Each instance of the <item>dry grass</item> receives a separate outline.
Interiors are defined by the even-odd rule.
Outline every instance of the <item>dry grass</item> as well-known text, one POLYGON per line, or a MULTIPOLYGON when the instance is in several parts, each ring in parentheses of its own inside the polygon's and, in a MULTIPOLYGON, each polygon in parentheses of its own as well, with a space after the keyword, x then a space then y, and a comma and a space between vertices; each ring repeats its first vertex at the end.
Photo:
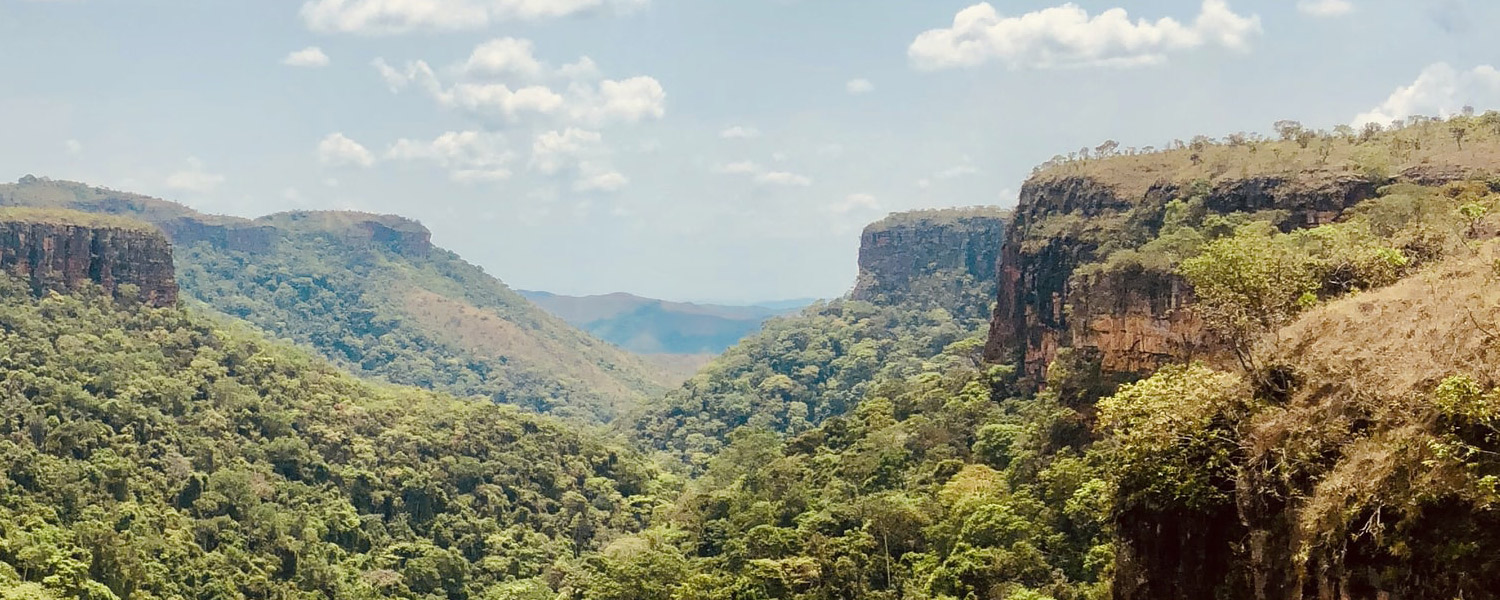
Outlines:
POLYGON ((922 225, 931 226, 956 224, 968 219, 1009 219, 1012 212, 991 206, 973 206, 967 207, 916 210, 896 213, 892 213, 885 218, 866 227, 865 233, 883 231, 902 226, 922 225))
POLYGON ((1140 197, 1153 185, 1162 182, 1181 184, 1199 180, 1212 181, 1268 176, 1298 176, 1324 179, 1345 175, 1378 178, 1425 171, 1459 171, 1478 178, 1495 175, 1500 164, 1500 130, 1486 117, 1458 118, 1452 121, 1431 121, 1383 132, 1365 141, 1326 133, 1304 146, 1297 141, 1261 140, 1232 144, 1221 142, 1161 151, 1124 153, 1102 158, 1056 162, 1040 168, 1034 177, 1044 180, 1073 176, 1086 176, 1115 189, 1126 198, 1140 197), (1454 125, 1463 125, 1467 133, 1461 148, 1452 131, 1454 125))
MULTIPOLYGON (((639 395, 599 365, 588 360, 573 347, 547 339, 538 331, 522 327, 491 311, 417 287, 411 287, 399 293, 404 311, 421 325, 423 329, 456 346, 480 356, 501 357, 512 363, 550 373, 570 373, 590 389, 611 398, 630 398, 639 395)), ((653 373, 660 380, 669 379, 664 373, 653 373)))
POLYGON ((94 228, 106 228, 160 234, 157 228, 145 222, 127 217, 97 214, 58 208, 12 207, 0 207, 0 222, 14 222, 56 225, 67 225, 94 228))
POLYGON ((1466 373, 1487 386, 1500 382, 1500 280, 1495 261, 1500 255, 1495 242, 1473 250, 1465 250, 1391 286, 1335 301, 1309 312, 1279 334, 1284 343, 1274 358, 1280 362, 1297 365, 1304 377, 1311 381, 1391 398, 1427 395, 1443 377, 1466 373))

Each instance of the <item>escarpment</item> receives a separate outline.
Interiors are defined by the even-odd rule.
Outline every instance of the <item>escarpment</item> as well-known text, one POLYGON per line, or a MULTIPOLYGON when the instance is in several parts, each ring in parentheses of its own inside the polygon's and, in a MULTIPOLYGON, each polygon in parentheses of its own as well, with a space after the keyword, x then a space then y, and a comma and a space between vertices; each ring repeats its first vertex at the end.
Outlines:
MULTIPOLYGON (((1214 353, 1221 349, 1191 309, 1195 299, 1190 284, 1169 268, 1118 260, 1105 264, 1115 253, 1143 243, 1160 232, 1168 204, 1194 197, 1208 214, 1271 213, 1284 230, 1332 223, 1348 208, 1375 196, 1381 184, 1355 174, 1313 170, 1289 174, 1185 183, 1157 181, 1138 195, 1089 175, 1039 174, 1023 186, 1019 205, 1007 231, 999 266, 999 294, 986 347, 986 358, 997 362, 1016 361, 1028 375, 1041 376, 1062 347, 1093 351, 1106 372, 1147 374, 1162 365, 1214 353)), ((1431 183, 1464 178, 1464 172, 1423 171, 1421 180, 1431 183)))
MULTIPOLYGON (((990 288, 994 285, 997 260, 1004 240, 1008 213, 997 208, 976 207, 957 209, 928 210, 894 214, 867 227, 862 234, 859 255, 859 276, 850 297, 856 300, 884 304, 900 304, 914 301, 944 307, 965 306, 953 300, 972 287, 990 288)), ((983 303, 975 309, 985 310, 983 303)))
POLYGON ((56 291, 66 293, 91 284, 100 286, 109 294, 118 294, 125 285, 135 286, 141 301, 153 306, 169 306, 176 303, 178 290, 174 275, 171 246, 162 233, 142 223, 133 223, 123 219, 103 219, 73 211, 0 209, 0 269, 29 283, 35 292, 56 291))

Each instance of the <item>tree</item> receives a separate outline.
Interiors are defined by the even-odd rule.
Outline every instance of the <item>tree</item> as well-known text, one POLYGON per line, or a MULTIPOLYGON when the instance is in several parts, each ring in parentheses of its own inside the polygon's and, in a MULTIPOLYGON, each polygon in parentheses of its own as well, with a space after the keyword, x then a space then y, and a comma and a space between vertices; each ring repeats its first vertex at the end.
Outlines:
POLYGON ((1306 255, 1291 244, 1290 238, 1279 235, 1267 222, 1255 222, 1240 227, 1232 236, 1209 243, 1200 255, 1183 261, 1179 271, 1192 283, 1199 301, 1198 310, 1208 325, 1227 341, 1247 371, 1255 372, 1252 352, 1254 344, 1265 334, 1274 332, 1289 322, 1293 316, 1315 301, 1318 286, 1306 255))
POLYGON ((1450 132, 1457 145, 1459 150, 1463 150, 1463 141, 1468 136, 1469 130, 1467 121, 1454 120, 1450 125, 1450 132))
POLYGON ((1273 127, 1283 141, 1294 141, 1300 133, 1304 131, 1304 127, 1299 121, 1291 120, 1282 120, 1274 123, 1273 127))

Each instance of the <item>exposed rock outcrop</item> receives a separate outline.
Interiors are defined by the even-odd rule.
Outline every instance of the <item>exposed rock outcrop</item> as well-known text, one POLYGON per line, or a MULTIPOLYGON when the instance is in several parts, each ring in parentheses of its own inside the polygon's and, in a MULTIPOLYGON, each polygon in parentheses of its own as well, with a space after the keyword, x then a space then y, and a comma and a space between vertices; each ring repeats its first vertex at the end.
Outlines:
POLYGON ((404 217, 349 211, 295 211, 275 214, 256 219, 255 223, 272 226, 291 232, 334 236, 344 244, 383 248, 404 256, 419 257, 428 255, 432 251, 431 232, 418 222, 404 217))
MULTIPOLYGON (((1057 230, 1057 221, 1071 218, 1086 228, 1089 222, 1138 218, 1141 213, 1158 215, 1130 225, 1135 229, 1153 232, 1161 227, 1159 211, 1131 212, 1138 207, 1161 207, 1190 193, 1185 185, 1164 182, 1151 186, 1142 197, 1125 197, 1113 188, 1085 176, 1042 177, 1027 182, 1022 189, 1020 204, 1006 234, 999 275, 999 296, 986 349, 989 360, 1021 362, 1029 375, 1040 376, 1062 347, 1096 349, 1106 371, 1146 373, 1169 361, 1180 360, 1213 350, 1216 345, 1190 308, 1193 301, 1191 286, 1175 274, 1138 270, 1077 276, 1078 268, 1102 260, 1101 241, 1057 230)), ((1284 211, 1287 227, 1313 226, 1334 221, 1346 208, 1376 195, 1377 185, 1350 174, 1310 172, 1295 175, 1222 180, 1208 188, 1203 206, 1213 213, 1284 211)))
POLYGON ((81 215, 85 220, 70 222, 64 210, 44 218, 33 216, 18 218, 0 213, 0 268, 29 282, 34 291, 39 293, 50 290, 68 292, 89 284, 97 284, 113 295, 125 284, 134 285, 139 291, 139 299, 155 307, 176 304, 178 289, 175 281, 170 242, 160 232, 146 226, 135 227, 87 223, 88 215, 81 215))
POLYGON ((959 290, 933 289, 940 281, 945 285, 962 284, 962 279, 969 279, 969 285, 994 286, 997 261, 1004 239, 1008 213, 996 208, 976 207, 971 208, 917 211, 894 214, 866 228, 862 234, 859 255, 859 275, 851 297, 856 300, 880 303, 903 303, 915 300, 930 301, 946 306, 960 306, 943 300, 959 290), (937 273, 954 274, 959 277, 933 277, 937 273))

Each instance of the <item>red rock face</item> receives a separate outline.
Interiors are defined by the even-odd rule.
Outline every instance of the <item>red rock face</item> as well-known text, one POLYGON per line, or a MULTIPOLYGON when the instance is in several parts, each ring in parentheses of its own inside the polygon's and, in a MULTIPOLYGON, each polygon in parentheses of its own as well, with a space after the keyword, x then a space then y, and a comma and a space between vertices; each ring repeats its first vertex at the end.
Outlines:
MULTIPOLYGON (((1027 182, 1006 236, 999 267, 999 294, 986 348, 988 360, 1021 364, 1026 374, 1041 378, 1061 347, 1097 350, 1105 372, 1145 374, 1169 362, 1186 360, 1221 350, 1192 310, 1194 298, 1190 285, 1175 275, 1135 271, 1104 275, 1076 276, 1078 268, 1103 259, 1094 243, 1043 233, 1040 226, 1047 218, 1069 215, 1086 220, 1120 215, 1143 203, 1163 204, 1186 194, 1182 186, 1164 183, 1151 187, 1142 198, 1123 198, 1111 188, 1081 176, 1027 182)), ((1221 213, 1284 209, 1295 226, 1312 226, 1333 221, 1346 208, 1375 195, 1376 185, 1351 176, 1319 177, 1311 175, 1288 178, 1271 177, 1220 181, 1204 200, 1208 210, 1221 213)))
POLYGON ((170 245, 161 233, 109 227, 91 227, 67 224, 20 222, 0 222, 0 268, 29 282, 37 293, 49 290, 69 292, 87 284, 97 284, 113 295, 123 283, 139 287, 141 300, 152 306, 167 306, 176 304, 178 290, 175 279, 170 245))

